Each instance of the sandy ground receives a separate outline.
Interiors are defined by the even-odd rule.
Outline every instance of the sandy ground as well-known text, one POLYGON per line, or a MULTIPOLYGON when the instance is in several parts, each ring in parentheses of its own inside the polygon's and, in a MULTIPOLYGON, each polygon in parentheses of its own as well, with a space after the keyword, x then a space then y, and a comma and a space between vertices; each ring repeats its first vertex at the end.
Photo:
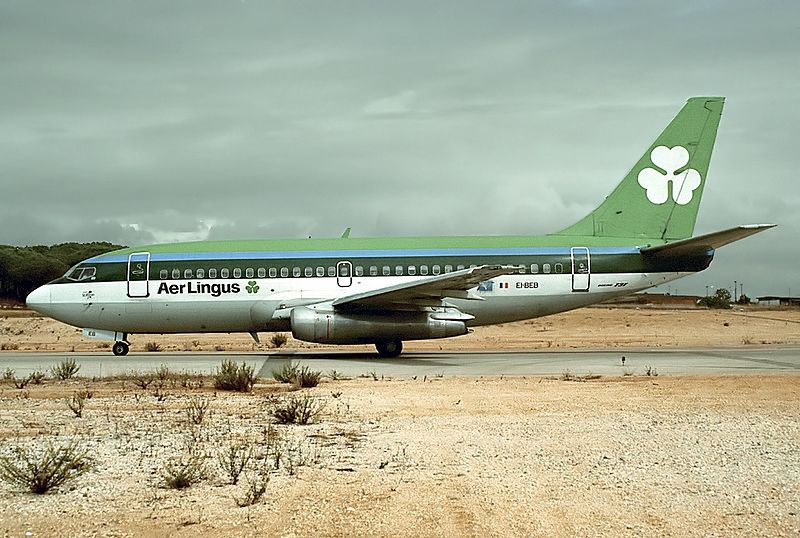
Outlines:
POLYGON ((325 406, 313 425, 270 427, 272 409, 286 398, 285 387, 265 381, 251 394, 214 392, 212 388, 184 388, 168 381, 159 391, 139 389, 128 382, 50 382, 20 390, 5 386, 0 397, 0 453, 9 454, 12 446, 43 447, 47 439, 58 445, 77 438, 95 461, 92 471, 57 491, 39 497, 0 483, 0 528, 8 536, 650 536, 797 536, 800 530, 800 376, 656 378, 642 376, 598 379, 578 382, 547 378, 469 378, 328 380, 315 389, 303 390, 325 406), (163 487, 165 465, 188 453, 188 445, 206 456, 206 480, 181 491, 163 487), (257 455, 239 485, 231 485, 217 462, 217 454, 231 443, 247 443, 257 455), (270 478, 263 500, 242 509, 236 505, 255 472, 270 478), (81 419, 68 410, 62 398, 87 387, 94 392, 81 419), (185 411, 193 399, 208 399, 211 408, 201 427, 191 424, 185 411), (275 438, 284 454, 278 469, 274 464, 275 438))
MULTIPOLYGON (((800 376, 653 377, 639 376, 605 377, 575 381, 537 377, 470 377, 325 379, 317 388, 296 391, 271 380, 260 380, 251 394, 215 391, 211 380, 164 372, 163 378, 142 389, 134 379, 47 381, 17 389, 10 381, 0 382, 0 456, 12 457, 17 446, 34 451, 75 441, 87 450, 94 464, 86 475, 44 496, 34 495, 0 481, 0 531, 5 536, 652 536, 800 536, 800 376), (310 426, 274 425, 272 411, 298 395, 306 395, 322 410, 310 426), (184 491, 164 487, 166 465, 186 460, 191 452, 201 459, 205 478, 184 491), (239 484, 231 485, 218 459, 233 444, 247 446, 254 452, 239 484), (250 483, 268 479, 263 499, 249 507, 238 507, 250 483), (65 399, 84 389, 92 393, 80 418, 68 409, 65 399), (190 421, 187 408, 206 401, 210 409, 199 426, 190 421)), ((789 310, 736 311, 612 309, 600 307, 505 326, 482 328, 464 338, 411 344, 418 349, 512 349, 546 347, 695 346, 800 342, 800 312, 789 310)), ((75 329, 22 312, 0 318, 0 344, 25 350, 67 349, 108 351, 81 340, 75 329)), ((254 345, 241 335, 136 337, 136 347, 153 340, 166 349, 252 349, 254 345)))
MULTIPOLYGON (((406 350, 457 350, 567 348, 738 346, 745 344, 800 344, 800 309, 762 309, 754 308, 725 310, 591 307, 538 319, 487 327, 477 327, 471 334, 456 338, 405 343, 406 350)), ((27 311, 0 310, 0 348, 27 351, 100 351, 109 349, 110 343, 82 339, 80 330, 27 311)), ((262 344, 255 344, 248 334, 131 335, 132 351, 144 351, 147 343, 155 343, 163 351, 242 351, 271 349, 270 334, 261 334, 262 344)), ((296 341, 290 334, 286 349, 332 349, 331 347, 296 341)), ((373 350, 373 346, 340 346, 340 349, 373 350)))

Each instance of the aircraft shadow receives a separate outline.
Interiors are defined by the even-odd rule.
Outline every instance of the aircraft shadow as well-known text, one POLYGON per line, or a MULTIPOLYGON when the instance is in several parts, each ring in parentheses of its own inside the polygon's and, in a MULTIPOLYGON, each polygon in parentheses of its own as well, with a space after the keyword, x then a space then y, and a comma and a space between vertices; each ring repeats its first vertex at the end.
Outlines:
POLYGON ((361 363, 369 365, 378 365, 382 364, 398 366, 455 366, 459 363, 442 359, 451 357, 451 354, 427 354, 421 355, 405 354, 397 358, 382 358, 373 353, 316 353, 311 354, 295 353, 277 353, 265 355, 270 364, 279 364, 283 362, 289 362, 302 360, 315 361, 342 361, 352 363, 361 363))

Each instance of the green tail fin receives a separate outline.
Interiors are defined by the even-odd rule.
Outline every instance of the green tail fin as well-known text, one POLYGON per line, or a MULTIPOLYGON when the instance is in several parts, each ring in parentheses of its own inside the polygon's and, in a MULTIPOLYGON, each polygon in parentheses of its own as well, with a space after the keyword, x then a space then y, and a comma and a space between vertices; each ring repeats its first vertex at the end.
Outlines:
POLYGON ((724 102, 724 97, 692 97, 615 189, 598 208, 573 225, 561 231, 556 235, 572 235, 629 238, 660 238, 668 241, 687 238, 692 236, 724 102))

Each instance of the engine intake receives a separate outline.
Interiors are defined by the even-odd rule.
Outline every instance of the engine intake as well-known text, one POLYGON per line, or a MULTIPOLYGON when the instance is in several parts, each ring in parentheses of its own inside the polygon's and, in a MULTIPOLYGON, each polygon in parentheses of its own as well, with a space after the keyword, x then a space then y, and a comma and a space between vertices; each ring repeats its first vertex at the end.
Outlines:
POLYGON ((310 342, 328 344, 348 344, 371 343, 393 339, 410 340, 433 339, 464 335, 468 332, 465 321, 441 319, 434 319, 428 312, 402 312, 371 314, 347 314, 328 311, 319 311, 304 307, 295 307, 291 313, 291 327, 293 336, 298 339, 310 342))

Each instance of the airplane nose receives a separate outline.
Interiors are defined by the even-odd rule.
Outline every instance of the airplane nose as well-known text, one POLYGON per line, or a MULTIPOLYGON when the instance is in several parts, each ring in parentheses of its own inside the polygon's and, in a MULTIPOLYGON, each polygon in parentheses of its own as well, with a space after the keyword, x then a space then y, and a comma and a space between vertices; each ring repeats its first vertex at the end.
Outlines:
POLYGON ((51 299, 50 286, 45 285, 36 289, 29 294, 26 299, 26 303, 28 307, 41 313, 46 314, 51 304, 51 299))

